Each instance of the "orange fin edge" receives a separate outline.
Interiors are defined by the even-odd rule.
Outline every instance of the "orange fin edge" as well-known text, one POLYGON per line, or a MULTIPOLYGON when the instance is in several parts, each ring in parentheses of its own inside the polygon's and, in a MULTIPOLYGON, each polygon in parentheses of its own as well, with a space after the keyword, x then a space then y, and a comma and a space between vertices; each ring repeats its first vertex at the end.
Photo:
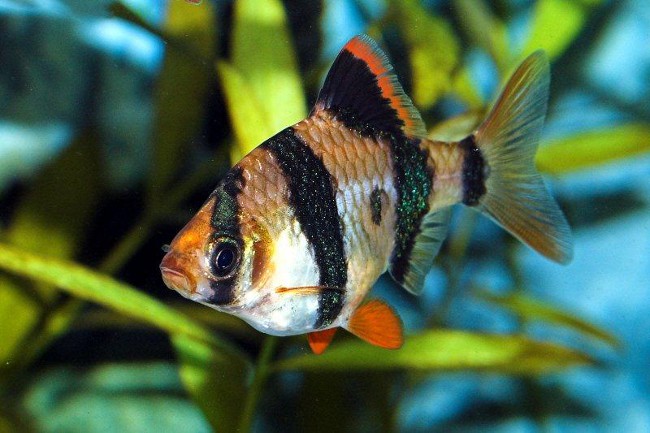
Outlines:
POLYGON ((347 325, 347 329, 353 334, 365 341, 376 346, 388 349, 399 349, 404 343, 403 326, 401 320, 392 307, 380 300, 374 299, 358 307, 352 315, 347 325))
POLYGON ((358 119, 383 131, 398 131, 409 136, 426 137, 426 128, 418 111, 404 91, 388 58, 375 42, 366 35, 358 35, 350 40, 343 48, 331 67, 312 112, 331 108, 351 110, 358 119))
POLYGON ((336 332, 337 328, 332 328, 324 330, 312 332, 308 334, 308 338, 309 344, 311 349, 314 354, 319 355, 323 353, 330 344, 336 332))

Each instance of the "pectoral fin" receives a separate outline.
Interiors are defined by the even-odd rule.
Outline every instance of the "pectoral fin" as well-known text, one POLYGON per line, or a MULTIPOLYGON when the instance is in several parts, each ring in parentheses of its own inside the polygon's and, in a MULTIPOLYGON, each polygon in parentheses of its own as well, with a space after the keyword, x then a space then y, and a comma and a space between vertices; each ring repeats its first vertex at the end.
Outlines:
POLYGON ((312 332, 308 334, 308 339, 310 347, 315 354, 318 355, 322 354, 330 344, 336 332, 336 328, 331 328, 325 330, 312 332))
POLYGON ((401 347, 403 343, 403 329, 401 320, 395 311, 388 305, 384 302, 376 299, 368 302, 360 306, 352 315, 347 325, 347 329, 356 336, 373 345, 388 349, 397 349, 401 347))
POLYGON ((342 289, 323 286, 302 286, 298 287, 280 287, 276 289, 276 293, 281 294, 288 294, 301 295, 305 296, 308 295, 319 295, 323 293, 331 291, 336 292, 342 292, 342 289))

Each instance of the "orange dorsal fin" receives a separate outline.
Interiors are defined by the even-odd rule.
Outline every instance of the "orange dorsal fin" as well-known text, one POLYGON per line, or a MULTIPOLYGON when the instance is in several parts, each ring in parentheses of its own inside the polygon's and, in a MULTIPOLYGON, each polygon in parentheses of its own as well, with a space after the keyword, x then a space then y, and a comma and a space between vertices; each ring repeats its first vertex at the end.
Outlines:
POLYGON ((335 113, 341 120, 354 123, 347 126, 366 128, 376 131, 400 135, 423 137, 426 135, 426 129, 419 113, 403 90, 391 65, 386 56, 372 39, 365 35, 360 35, 350 40, 343 48, 331 66, 312 113, 322 110, 329 110, 335 113))
POLYGON ((308 339, 310 347, 315 355, 319 355, 324 352, 331 342, 336 332, 336 328, 331 328, 325 330, 312 332, 308 334, 308 339))
POLYGON ((381 300, 372 300, 358 308, 352 315, 347 325, 347 329, 356 336, 373 345, 388 349, 397 349, 401 347, 403 343, 403 330, 402 323, 398 315, 391 307, 381 300))

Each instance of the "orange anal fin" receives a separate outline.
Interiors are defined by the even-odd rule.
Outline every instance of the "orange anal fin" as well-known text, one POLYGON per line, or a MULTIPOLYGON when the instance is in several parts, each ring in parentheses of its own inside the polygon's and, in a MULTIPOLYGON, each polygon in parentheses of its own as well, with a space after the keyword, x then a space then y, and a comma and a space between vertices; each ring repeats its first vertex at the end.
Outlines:
POLYGON ((352 315, 348 323, 347 328, 350 332, 367 342, 376 346, 388 349, 399 349, 403 344, 403 329, 401 320, 395 311, 388 305, 384 302, 379 300, 372 300, 360 306, 352 315))
POLYGON ((312 332, 308 334, 308 339, 310 347, 315 354, 318 355, 322 354, 330 344, 336 332, 336 328, 331 328, 325 330, 312 332))

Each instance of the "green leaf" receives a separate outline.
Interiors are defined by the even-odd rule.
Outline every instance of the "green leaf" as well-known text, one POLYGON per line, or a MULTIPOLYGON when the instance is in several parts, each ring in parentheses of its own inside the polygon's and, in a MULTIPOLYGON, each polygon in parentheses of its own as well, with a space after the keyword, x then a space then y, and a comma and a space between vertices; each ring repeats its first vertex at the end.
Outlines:
MULTIPOLYGON (((306 115, 304 93, 299 73, 291 35, 288 28, 286 15, 281 0, 238 0, 234 6, 234 17, 231 52, 231 63, 234 69, 238 71, 248 85, 249 92, 255 96, 255 103, 267 122, 272 134, 303 119, 306 115)), ((239 154, 245 155, 262 141, 252 144, 248 143, 239 143, 239 154)), ((241 111, 233 106, 240 104, 250 104, 241 97, 228 99, 230 110, 241 111)), ((245 119, 240 121, 247 121, 249 129, 265 128, 266 126, 256 124, 257 118, 245 119)))
POLYGON ((87 228, 89 219, 93 214, 99 200, 99 160, 92 135, 87 133, 77 138, 60 156, 55 162, 42 170, 34 181, 25 197, 20 203, 5 238, 8 242, 31 251, 37 251, 45 256, 70 257, 76 253, 87 228))
POLYGON ((198 8, 181 1, 170 1, 166 13, 166 19, 161 30, 170 41, 167 45, 163 66, 156 85, 154 96, 156 116, 154 128, 154 155, 148 187, 149 197, 159 199, 166 190, 176 171, 184 153, 193 138, 197 136, 204 121, 207 100, 211 87, 215 80, 213 69, 204 65, 212 65, 216 53, 217 31, 215 27, 216 17, 214 9, 209 2, 198 8))
POLYGON ((558 175, 582 170, 624 158, 630 158, 650 151, 650 124, 637 123, 611 127, 606 129, 596 130, 580 133, 546 143, 539 148, 536 158, 536 162, 540 171, 550 174, 558 175))
POLYGON ((579 318, 572 312, 565 311, 554 306, 529 297, 521 293, 514 293, 504 296, 498 296, 485 291, 479 291, 475 294, 481 299, 509 310, 526 320, 537 320, 570 328, 589 336, 596 338, 615 347, 620 347, 619 341, 610 333, 601 328, 579 318))
MULTIPOLYGON (((81 369, 65 367, 51 368, 45 372, 35 375, 27 385, 23 395, 14 397, 21 403, 23 415, 39 433, 113 433, 143 433, 178 432, 209 433, 211 429, 195 406, 185 397, 176 366, 168 363, 152 362, 136 364, 111 364, 81 369)), ((216 394, 221 390, 215 389, 216 394)))
POLYGON ((244 76, 232 65, 224 61, 220 61, 216 64, 220 80, 227 104, 232 125, 238 145, 231 150, 231 160, 235 163, 263 141, 271 136, 274 132, 264 111, 260 109, 260 104, 244 76))
POLYGON ((412 94, 415 104, 425 109, 431 107, 442 95, 450 90, 452 86, 452 72, 457 67, 460 48, 457 38, 451 26, 445 20, 432 15, 417 2, 410 0, 392 0, 390 4, 389 14, 398 24, 408 47, 408 52, 412 73, 412 94))
POLYGON ((18 275, 53 285, 79 298, 96 303, 115 310, 132 318, 146 322, 172 334, 179 334, 208 343, 222 350, 226 353, 242 359, 247 359, 238 350, 229 344, 214 337, 208 329, 164 304, 128 285, 74 263, 41 257, 4 244, 0 244, 0 268, 18 275))
POLYGON ((585 2, 562 0, 539 0, 535 5, 529 37, 523 48, 523 56, 541 48, 544 49, 551 59, 555 58, 562 54, 580 32, 584 25, 588 14, 593 5, 600 1, 585 2))
POLYGON ((180 376, 186 389, 208 419, 215 432, 230 432, 235 431, 239 420, 239 415, 244 404, 248 371, 246 364, 229 356, 225 356, 209 345, 197 340, 188 338, 182 335, 176 335, 172 340, 177 353, 180 366, 180 376))
POLYGON ((334 371, 369 370, 416 370, 437 371, 474 370, 526 375, 533 375, 557 371, 570 367, 592 363, 591 359, 586 355, 558 345, 533 341, 521 335, 501 335, 479 334, 461 331, 437 330, 409 336, 401 349, 393 351, 381 349, 359 340, 336 343, 322 355, 302 355, 280 361, 274 367, 279 370, 334 371))
POLYGON ((23 363, 22 345, 39 324, 40 316, 44 311, 43 304, 39 302, 39 296, 19 281, 6 275, 0 274, 0 370, 8 367, 12 368, 23 363))
POLYGON ((455 73, 452 79, 452 90, 458 98, 459 98, 467 105, 469 109, 474 110, 480 109, 484 107, 485 103, 471 77, 467 67, 463 67, 459 71, 455 73))
MULTIPOLYGON (((32 183, 28 191, 18 206, 9 228, 4 234, 3 239, 16 246, 48 256, 67 258, 76 254, 89 226, 89 221, 100 199, 99 162, 92 134, 85 133, 80 136, 51 164, 43 169, 32 183)), ((20 281, 0 275, 0 364, 9 359, 15 365, 25 361, 24 350, 37 350, 34 339, 40 323, 47 323, 49 319, 46 315, 52 312, 49 306, 58 296, 58 292, 51 287, 20 281), (21 346, 29 343, 30 349, 21 346)), ((43 339, 41 343, 45 343, 50 339, 43 339)), ((52 337, 64 328, 60 328, 52 337)))
POLYGON ((494 16, 485 2, 481 0, 456 0, 454 3, 456 13, 459 19, 462 29, 474 43, 488 52, 501 72, 504 73, 510 66, 510 61, 511 51, 509 46, 506 25, 495 16, 494 16))
POLYGON ((480 123, 483 118, 483 114, 471 111, 466 113, 447 119, 435 125, 429 131, 427 135, 430 139, 450 142, 454 141, 458 141, 468 136, 480 123))

